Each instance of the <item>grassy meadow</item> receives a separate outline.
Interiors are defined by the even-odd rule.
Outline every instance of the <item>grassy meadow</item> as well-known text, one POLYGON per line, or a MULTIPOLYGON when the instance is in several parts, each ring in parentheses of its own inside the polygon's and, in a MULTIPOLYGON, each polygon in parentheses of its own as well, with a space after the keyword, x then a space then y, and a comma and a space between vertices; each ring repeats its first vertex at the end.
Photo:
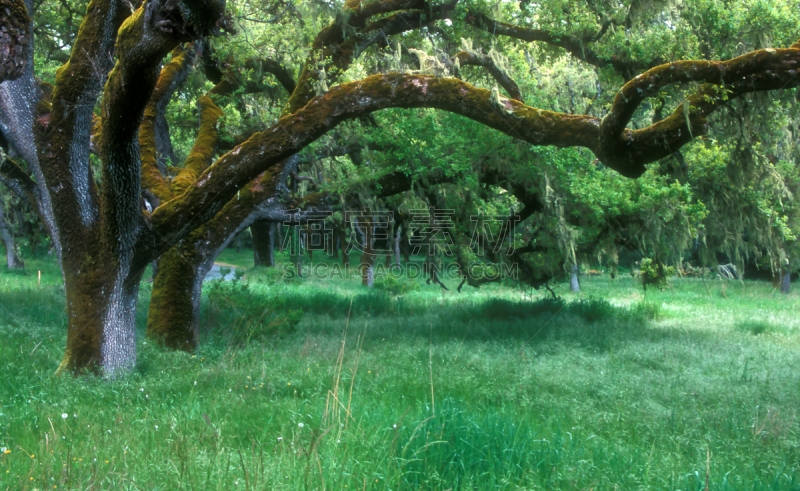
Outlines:
MULTIPOLYGON (((241 281, 208 286, 202 314, 200 350, 191 354, 166 351, 143 338, 151 283, 143 282, 139 306, 139 362, 134 375, 120 381, 53 376, 66 343, 64 301, 59 268, 52 259, 28 259, 25 274, 0 269, 0 490, 90 489, 137 490, 450 490, 550 489, 555 490, 800 490, 800 295, 778 295, 768 283, 674 279, 669 290, 644 292, 633 277, 584 277, 581 294, 568 293, 568 284, 554 285, 561 299, 500 284, 446 291, 423 282, 387 284, 367 292, 357 280, 282 280, 267 268, 248 269, 241 281)), ((246 268, 252 265, 251 253, 227 251, 219 261, 246 268)))

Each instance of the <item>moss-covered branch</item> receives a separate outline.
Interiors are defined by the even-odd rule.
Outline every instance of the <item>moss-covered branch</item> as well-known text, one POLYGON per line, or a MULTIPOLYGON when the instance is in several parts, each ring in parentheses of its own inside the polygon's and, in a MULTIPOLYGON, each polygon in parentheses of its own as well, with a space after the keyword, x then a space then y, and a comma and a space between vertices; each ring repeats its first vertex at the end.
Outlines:
POLYGON ((138 133, 144 111, 156 86, 161 60, 181 42, 193 40, 206 35, 213 31, 224 10, 224 0, 207 0, 195 2, 156 0, 148 0, 119 29, 116 45, 118 60, 106 83, 101 113, 103 122, 102 137, 99 154, 103 163, 102 223, 105 235, 113 246, 124 250, 133 248, 141 214, 141 207, 139 203, 141 173, 139 157, 138 133))
POLYGON ((184 227, 195 227, 208 219, 245 184, 266 169, 297 152, 342 121, 366 115, 377 110, 393 107, 409 108, 426 107, 448 110, 468 117, 536 145, 581 146, 597 151, 599 119, 592 117, 563 114, 535 109, 514 100, 504 100, 498 106, 489 92, 456 79, 418 75, 387 74, 371 76, 363 80, 337 86, 263 132, 255 134, 252 138, 224 156, 198 178, 197 183, 186 191, 182 196, 162 205, 152 214, 153 226, 159 236, 168 237, 180 234, 184 227))
POLYGON ((164 170, 159 164, 156 145, 158 121, 175 91, 188 74, 188 68, 191 64, 193 58, 192 54, 181 47, 177 47, 173 51, 171 61, 163 66, 156 85, 145 109, 139 129, 138 138, 140 150, 142 186, 151 192, 160 201, 168 200, 171 196, 169 186, 163 175, 164 170))
POLYGON ((693 138, 708 131, 706 118, 715 110, 729 100, 747 93, 769 90, 777 90, 795 87, 799 84, 797 73, 800 68, 800 48, 758 50, 727 61, 683 61, 662 65, 647 71, 627 83, 618 93, 608 115, 604 118, 600 128, 600 151, 597 155, 603 162, 627 176, 636 177, 644 172, 644 163, 652 162, 671 154, 693 138), (653 96, 663 87, 671 84, 698 82, 705 83, 697 92, 685 101, 667 118, 641 130, 633 131, 625 128, 637 108, 645 98, 653 96))
POLYGON ((207 96, 201 96, 198 101, 198 107, 200 115, 200 126, 198 135, 183 167, 172 182, 171 187, 171 195, 178 195, 194 184, 198 176, 212 163, 219 139, 218 122, 223 115, 222 110, 207 96))
POLYGON ((381 20, 368 24, 371 18, 378 15, 407 10, 424 10, 428 16, 434 15, 437 11, 450 10, 458 0, 433 9, 427 0, 380 0, 363 5, 360 1, 349 2, 344 12, 330 25, 320 31, 313 41, 310 54, 297 81, 297 86, 290 98, 285 114, 293 112, 303 106, 316 95, 316 86, 322 82, 326 85, 330 85, 349 67, 353 60, 366 46, 359 47, 359 42, 367 39, 364 34, 373 33, 383 29, 382 36, 414 29, 420 26, 408 19, 396 20, 381 20))
POLYGON ((109 0, 93 0, 89 5, 72 49, 69 61, 57 71, 51 106, 47 101, 40 101, 34 126, 40 167, 47 185, 42 191, 49 194, 50 206, 55 216, 54 231, 58 231, 61 241, 78 245, 90 239, 87 233, 96 220, 99 200, 96 186, 92 178, 89 166, 89 146, 84 142, 89 142, 91 137, 93 109, 111 64, 115 34, 128 13, 120 2, 109 0))
MULTIPOLYGON (((625 130, 621 138, 600 137, 601 121, 595 117, 551 112, 529 107, 515 100, 495 100, 489 91, 477 88, 460 80, 422 75, 382 74, 335 87, 293 114, 286 116, 264 132, 255 134, 252 138, 218 160, 181 196, 159 208, 153 214, 153 227, 165 237, 179 233, 182 227, 192 227, 209 219, 236 191, 264 170, 295 153, 344 120, 359 117, 381 109, 396 107, 402 108, 425 107, 445 110, 465 116, 534 145, 552 145, 562 147, 584 147, 595 153, 606 165, 629 177, 637 177, 644 172, 645 165, 672 153, 696 135, 706 132, 705 118, 725 100, 714 94, 714 87, 708 85, 690 99, 688 118, 679 111, 662 121, 641 130, 625 130), (692 122, 691 132, 687 125, 687 119, 692 122)), ((759 50, 727 62, 708 62, 707 78, 731 72, 744 77, 726 86, 730 98, 753 91, 794 87, 799 83, 795 68, 800 60, 800 49, 773 50, 759 50)), ((667 66, 657 68, 654 73, 678 71, 667 66)), ((683 69, 694 72, 690 61, 683 69)))

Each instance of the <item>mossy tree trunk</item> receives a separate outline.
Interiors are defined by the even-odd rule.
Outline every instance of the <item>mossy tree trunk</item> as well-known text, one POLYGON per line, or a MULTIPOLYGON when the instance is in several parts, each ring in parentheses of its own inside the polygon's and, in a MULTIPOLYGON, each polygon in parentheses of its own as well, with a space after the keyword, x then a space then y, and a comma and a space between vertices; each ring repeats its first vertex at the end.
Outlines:
POLYGON ((189 5, 182 2, 148 1, 133 14, 122 3, 111 0, 92 0, 68 62, 59 70, 51 99, 40 102, 34 128, 39 160, 46 186, 37 188, 49 197, 61 250, 62 268, 67 299, 67 346, 58 372, 93 372, 112 377, 130 372, 136 363, 135 316, 139 284, 146 265, 156 257, 159 246, 142 223, 140 154, 138 126, 158 77, 160 60, 179 43, 204 34, 221 14, 219 6, 208 3, 189 5), (94 104, 102 92, 101 135, 96 147, 102 166, 103 187, 101 191, 92 179, 88 156, 94 104), (101 74, 110 73, 104 87, 101 74), (119 58, 115 65, 112 55, 115 51, 119 58))
POLYGON ((203 281, 213 265, 216 254, 202 254, 190 241, 183 241, 163 255, 159 261, 159 267, 154 279, 148 316, 146 334, 150 338, 158 341, 169 348, 186 351, 193 351, 198 345, 200 303, 203 281))

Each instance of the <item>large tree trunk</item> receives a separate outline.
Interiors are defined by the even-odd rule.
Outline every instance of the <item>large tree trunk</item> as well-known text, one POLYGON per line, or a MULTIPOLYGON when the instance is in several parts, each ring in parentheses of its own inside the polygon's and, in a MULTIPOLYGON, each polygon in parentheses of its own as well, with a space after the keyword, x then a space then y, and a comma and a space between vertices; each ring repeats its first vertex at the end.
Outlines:
POLYGON ((58 373, 67 371, 77 373, 92 372, 112 377, 130 372, 134 367, 136 360, 135 321, 136 304, 142 271, 132 271, 130 258, 119 257, 94 260, 88 259, 78 264, 73 264, 70 257, 65 257, 64 270, 68 320, 66 349, 58 373))
POLYGON ((266 174, 241 193, 241 199, 229 202, 221 212, 205 225, 197 229, 161 257, 152 292, 146 335, 170 348, 190 351, 198 345, 199 323, 199 312, 203 281, 218 256, 236 236, 250 226, 255 242, 258 232, 252 227, 257 223, 279 225, 274 221, 285 216, 285 209, 279 200, 270 198, 280 196, 285 190, 285 177, 294 167, 296 159, 289 160, 266 174))
POLYGON ((275 267, 274 256, 275 222, 260 220, 253 223, 250 227, 253 242, 254 260, 254 266, 275 267))

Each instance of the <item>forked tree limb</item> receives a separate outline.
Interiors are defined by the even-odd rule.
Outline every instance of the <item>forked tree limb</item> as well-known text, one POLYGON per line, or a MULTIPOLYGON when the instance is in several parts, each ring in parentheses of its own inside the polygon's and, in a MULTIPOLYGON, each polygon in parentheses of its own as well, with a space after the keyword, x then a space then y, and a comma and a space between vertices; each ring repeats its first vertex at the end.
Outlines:
POLYGON ((507 72, 495 63, 491 56, 482 53, 471 51, 461 51, 454 56, 458 61, 459 65, 463 66, 467 65, 484 67, 489 73, 506 92, 510 97, 524 103, 520 89, 514 80, 509 76, 507 72))
POLYGON ((170 187, 164 176, 164 169, 159 166, 156 145, 158 120, 163 116, 167 105, 172 96, 186 77, 193 60, 192 52, 186 50, 181 47, 176 47, 173 51, 171 60, 163 66, 157 82, 146 107, 139 129, 138 138, 140 150, 142 186, 151 192, 159 201, 165 201, 171 198, 170 187))

